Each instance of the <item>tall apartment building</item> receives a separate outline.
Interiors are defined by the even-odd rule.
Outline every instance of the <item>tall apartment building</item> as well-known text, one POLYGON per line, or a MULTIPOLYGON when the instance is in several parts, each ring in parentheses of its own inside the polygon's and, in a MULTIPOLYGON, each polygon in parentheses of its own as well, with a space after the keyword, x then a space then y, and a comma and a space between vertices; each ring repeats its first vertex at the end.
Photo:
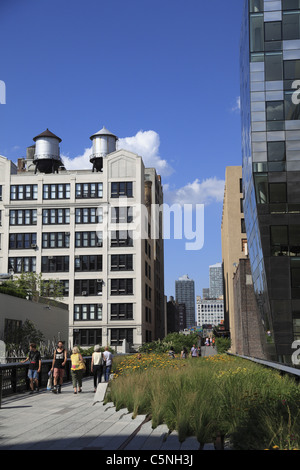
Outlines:
POLYGON ((250 262, 255 292, 260 310, 260 325, 268 339, 268 357, 281 362, 290 362, 293 351, 292 342, 300 337, 300 142, 300 109, 298 88, 300 77, 300 0, 245 0, 241 37, 240 69, 241 73, 241 106, 244 208, 250 262))
POLYGON ((19 159, 17 167, 5 157, 0 156, 0 205, 1 227, 0 273, 18 273, 32 271, 43 274, 43 279, 59 279, 64 285, 64 301, 69 307, 69 345, 77 344, 84 347, 99 344, 119 347, 125 339, 135 348, 164 334, 164 254, 162 234, 162 214, 157 218, 151 216, 152 206, 163 202, 161 179, 154 169, 144 167, 142 157, 123 149, 117 150, 117 137, 104 128, 90 137, 93 145, 90 169, 70 171, 64 168, 60 155, 59 143, 61 139, 48 130, 34 138, 34 145, 27 147, 27 158, 19 159))
POLYGON ((219 298, 223 296, 223 272, 222 263, 217 263, 214 265, 209 266, 209 294, 210 298, 215 298, 215 299, 219 298))
POLYGON ((176 301, 180 304, 185 304, 186 310, 186 328, 190 328, 195 326, 196 322, 195 313, 195 295, 194 280, 190 279, 187 274, 175 281, 175 291, 176 301))
POLYGON ((227 330, 230 329, 230 333, 232 350, 236 352, 236 319, 239 312, 235 312, 234 300, 233 277, 240 260, 247 257, 247 237, 246 233, 243 209, 242 176, 242 166, 232 166, 226 168, 225 177, 225 184, 221 230, 222 248, 222 258, 224 282, 224 308, 225 326, 227 330))

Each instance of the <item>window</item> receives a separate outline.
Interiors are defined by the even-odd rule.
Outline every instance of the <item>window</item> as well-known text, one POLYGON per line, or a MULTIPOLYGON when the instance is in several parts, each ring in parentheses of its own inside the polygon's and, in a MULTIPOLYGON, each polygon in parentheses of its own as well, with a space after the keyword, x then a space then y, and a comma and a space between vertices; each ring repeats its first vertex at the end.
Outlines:
POLYGON ((111 222, 114 223, 131 223, 133 220, 133 207, 112 207, 111 210, 111 222))
POLYGON ((82 248, 87 247, 102 247, 103 245, 103 241, 102 232, 97 232, 93 231, 95 232, 76 232, 75 235, 75 247, 79 248, 78 247, 82 248))
POLYGON ((300 231, 300 225, 296 225, 292 224, 294 225, 289 225, 289 255, 293 257, 299 257, 300 255, 300 235, 299 237, 300 231))
POLYGON ((73 338, 74 344, 82 346, 92 346, 96 344, 102 345, 102 329, 74 329, 73 332, 73 338))
POLYGON ((70 233, 62 232, 57 232, 53 233, 43 233, 42 236, 42 248, 69 248, 70 246, 70 233))
POLYGON ((43 187, 43 198, 44 200, 49 199, 70 199, 70 184, 44 184, 43 187))
POLYGON ((264 51, 264 19, 263 14, 252 14, 254 15, 250 15, 250 46, 251 52, 260 52, 264 51))
POLYGON ((285 91, 284 94, 285 115, 285 120, 299 120, 300 118, 300 104, 297 104, 293 103, 292 98, 294 91, 285 91))
POLYGON ((132 295, 133 293, 133 279, 111 279, 111 295, 132 295))
POLYGON ((111 271, 124 271, 133 270, 133 255, 131 254, 118 254, 116 255, 111 255, 111 271))
POLYGON ((34 257, 10 257, 8 260, 8 270, 12 269, 15 273, 30 272, 36 272, 36 258, 34 257))
POLYGON ((111 329, 111 346, 117 346, 122 345, 122 343, 124 339, 129 343, 133 344, 133 329, 123 329, 119 328, 121 329, 111 329))
POLYGON ((75 304, 74 307, 74 321, 96 321, 94 320, 101 321, 102 319, 102 304, 75 304))
POLYGON ((37 200, 38 186, 36 185, 11 185, 10 190, 10 199, 13 200, 37 200))
POLYGON ((250 12, 263 12, 264 10, 264 0, 250 0, 250 12))
POLYGON ((246 233, 245 219, 243 217, 241 220, 241 233, 246 233))
POLYGON ((288 256, 289 251, 288 250, 288 226, 281 226, 277 225, 279 226, 272 226, 270 227, 271 237, 271 255, 274 256, 288 256))
POLYGON ((111 196, 112 198, 116 198, 124 196, 129 197, 133 197, 133 186, 132 182, 112 182, 111 185, 111 196))
POLYGON ((111 304, 111 320, 132 320, 133 318, 133 304, 129 303, 125 303, 123 304, 117 303, 119 304, 111 304))
POLYGON ((277 22, 265 22, 265 41, 281 41, 282 37, 282 31, 281 22, 279 21, 277 22))
POLYGON ((25 249, 36 248, 37 238, 37 234, 35 233, 13 233, 9 234, 9 249, 25 249))
POLYGON ((102 271, 102 255, 78 255, 76 256, 75 257, 75 271, 78 272, 98 271, 102 271))
POLYGON ((296 259, 291 259, 291 282, 292 298, 299 298, 300 292, 300 258, 294 258, 296 259))
POLYGON ((102 295, 102 283, 103 285, 102 279, 92 279, 77 280, 77 278, 74 282, 74 295, 77 296, 91 296, 102 295))
POLYGON ((103 196, 103 183, 77 183, 75 187, 75 191, 76 199, 87 198, 102 198, 103 196))
POLYGON ((300 39, 300 12, 296 12, 294 11, 292 12, 284 12, 282 18, 283 39, 286 40, 295 40, 300 39))
POLYGON ((120 230, 122 231, 111 231, 111 247, 132 247, 133 245, 133 232, 124 230, 125 231, 120 230))
POLYGON ((295 10, 300 9, 300 0, 282 0, 282 9, 285 10, 295 10))
POLYGON ((28 209, 24 210, 9 210, 10 225, 36 225, 37 223, 37 210, 35 209, 28 209))
POLYGON ((282 53, 276 52, 269 52, 265 54, 265 80, 268 81, 278 81, 283 79, 283 60, 282 53))
POLYGON ((267 174, 260 173, 254 175, 254 183, 255 187, 256 197, 257 204, 267 204, 269 199, 268 194, 268 179, 267 174))
POLYGON ((269 184, 269 202, 272 203, 283 203, 287 202, 287 188, 286 183, 273 183, 269 184))
POLYGON ((41 271, 44 272, 68 272, 69 270, 69 257, 67 256, 42 256, 42 262, 41 271))
POLYGON ((69 224, 70 222, 70 209, 43 209, 42 215, 43 221, 43 225, 56 224, 69 224))
POLYGON ((282 101, 269 101, 271 102, 266 102, 266 113, 267 121, 280 121, 284 120, 284 102, 282 101))
POLYGON ((75 220, 76 224, 89 224, 102 223, 103 221, 103 209, 102 207, 100 208, 76 208, 75 211, 75 220))
POLYGON ((51 280, 45 280, 45 281, 41 283, 42 295, 42 296, 47 297, 56 296, 55 293, 55 289, 57 293, 59 290, 59 296, 61 293, 63 297, 68 297, 69 295, 69 280, 61 280, 57 283, 54 284, 51 280))
POLYGON ((277 142, 268 142, 267 145, 267 149, 268 161, 274 162, 283 161, 285 160, 285 142, 281 141, 277 142))

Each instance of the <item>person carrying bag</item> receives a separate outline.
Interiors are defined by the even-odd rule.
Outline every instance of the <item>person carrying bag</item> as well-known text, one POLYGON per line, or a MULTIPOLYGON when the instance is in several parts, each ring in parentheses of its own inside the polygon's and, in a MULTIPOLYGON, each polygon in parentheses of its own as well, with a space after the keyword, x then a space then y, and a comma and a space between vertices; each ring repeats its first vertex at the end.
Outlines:
POLYGON ((78 347, 74 347, 72 351, 71 360, 71 371, 72 381, 74 392, 74 394, 77 394, 77 384, 79 394, 82 390, 82 377, 86 367, 81 354, 80 355, 78 347))

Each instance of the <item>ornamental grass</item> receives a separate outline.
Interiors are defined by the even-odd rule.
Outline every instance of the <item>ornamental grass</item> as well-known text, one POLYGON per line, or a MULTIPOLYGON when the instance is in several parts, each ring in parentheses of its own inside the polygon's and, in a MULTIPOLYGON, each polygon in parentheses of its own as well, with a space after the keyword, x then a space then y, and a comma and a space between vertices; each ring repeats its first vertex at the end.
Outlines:
POLYGON ((243 359, 223 354, 207 357, 182 359, 178 358, 173 359, 166 354, 155 354, 151 352, 147 354, 115 357, 113 367, 114 378, 110 384, 106 401, 113 401, 117 409, 125 407, 135 416, 139 414, 145 414, 151 417, 153 429, 163 423, 167 425, 170 431, 177 430, 180 442, 190 436, 196 436, 200 444, 213 442, 219 434, 229 440, 233 449, 242 450, 284 449, 291 450, 300 448, 300 389, 295 380, 288 376, 243 359))

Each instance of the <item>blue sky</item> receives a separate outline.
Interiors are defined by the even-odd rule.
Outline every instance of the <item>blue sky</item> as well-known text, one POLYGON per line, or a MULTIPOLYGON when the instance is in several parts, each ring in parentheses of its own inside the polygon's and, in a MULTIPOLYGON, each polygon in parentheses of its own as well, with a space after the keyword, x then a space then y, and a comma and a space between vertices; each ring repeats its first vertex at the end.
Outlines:
POLYGON ((63 0, 0 0, 0 79, 6 83, 6 105, 0 105, 0 154, 14 161, 26 154, 26 147, 33 144, 32 138, 47 128, 62 138, 61 153, 72 166, 84 164, 91 143, 89 137, 104 126, 120 138, 120 144, 140 154, 145 160, 146 165, 155 165, 162 178, 167 202, 205 203, 204 247, 197 251, 185 251, 186 240, 166 240, 165 245, 165 292, 168 297, 175 294, 175 279, 184 274, 195 280, 196 294, 202 294, 202 288, 208 286, 208 266, 221 261, 221 227, 223 182, 226 166, 241 165, 240 116, 236 108, 239 94, 239 41, 243 0, 188 0, 184 2, 177 0, 63 0))

